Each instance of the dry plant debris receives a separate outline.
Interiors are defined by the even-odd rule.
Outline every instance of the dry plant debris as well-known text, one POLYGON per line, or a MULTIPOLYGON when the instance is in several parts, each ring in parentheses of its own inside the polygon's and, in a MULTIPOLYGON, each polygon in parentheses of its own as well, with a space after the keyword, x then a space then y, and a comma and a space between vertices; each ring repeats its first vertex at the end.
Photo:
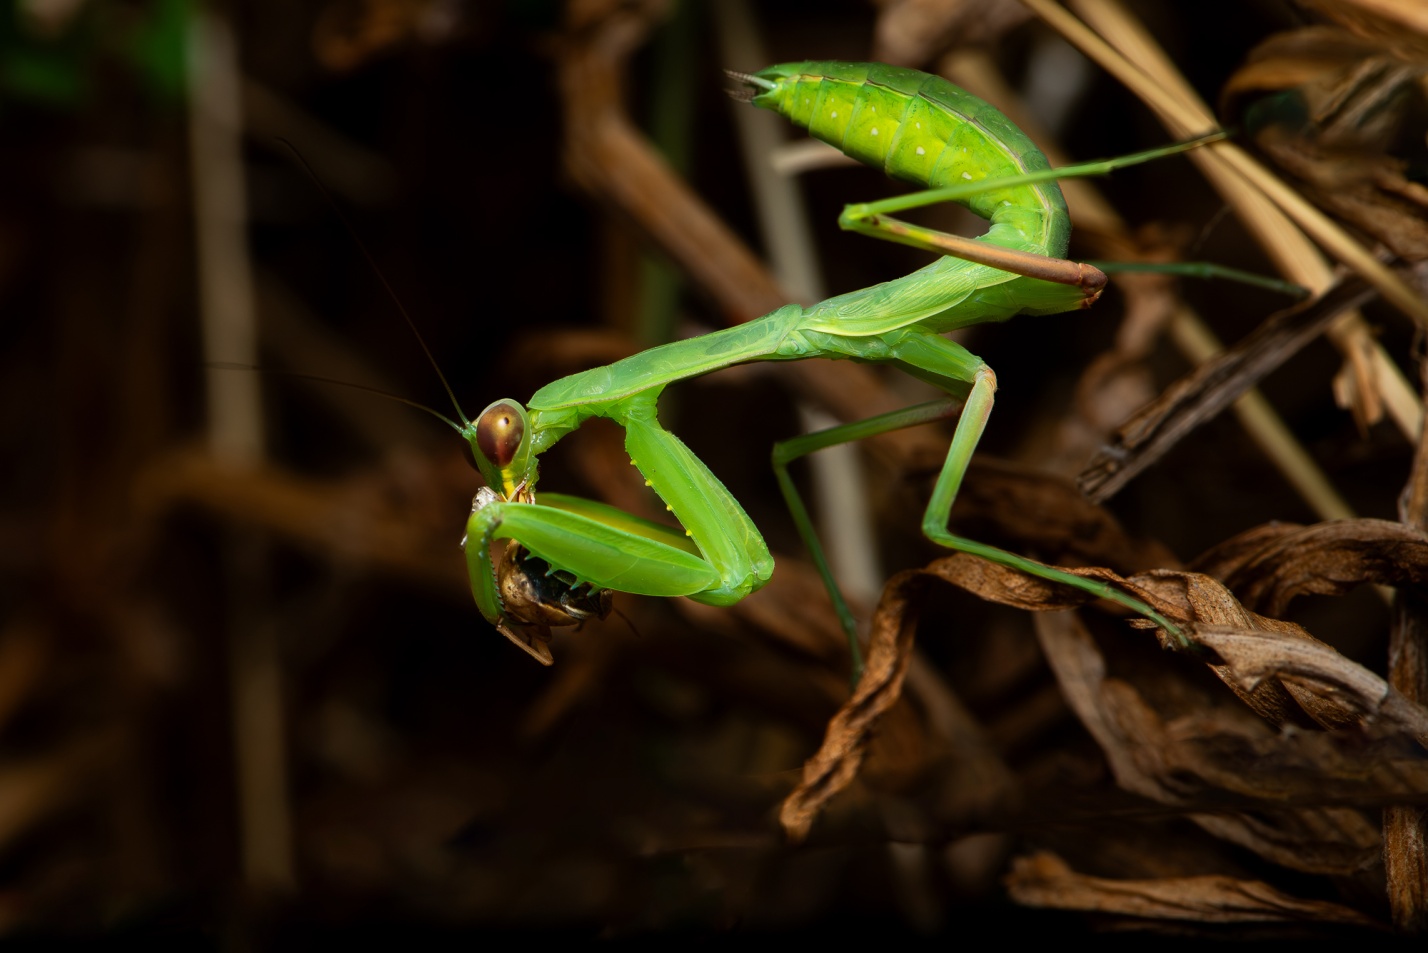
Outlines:
MULTIPOLYGON (((889 578, 872 615, 868 673, 850 696, 840 632, 767 476, 766 446, 793 429, 796 400, 850 419, 913 402, 906 383, 849 363, 746 368, 673 394, 674 430, 713 462, 778 550, 775 581, 734 608, 620 598, 619 615, 562 636, 557 667, 539 671, 478 623, 456 545, 476 482, 449 435, 363 408, 362 397, 263 377, 272 451, 240 468, 203 451, 203 371, 192 349, 192 201, 184 121, 101 45, 90 80, 41 105, 0 84, 0 138, 13 162, 0 188, 0 289, 14 324, 0 379, 6 428, 0 700, 0 936, 186 930, 239 942, 399 925, 404 941, 434 933, 565 929, 602 937, 675 931, 926 932, 1018 938, 1032 920, 1004 902, 1056 910, 1058 940, 1082 926, 1224 937, 1421 935, 1428 930, 1428 579, 1428 463, 1416 390, 1394 398, 1382 372, 1418 359, 1408 320, 1357 295, 1354 279, 1292 313, 1257 292, 1125 276, 1092 311, 1057 322, 1021 319, 967 343, 1003 375, 998 410, 952 519, 958 530, 1134 591, 1186 627, 1192 649, 1173 652, 1112 607, 921 543, 915 523, 947 436, 933 427, 880 438, 869 449, 870 490, 889 578), (1318 520, 1220 410, 1251 385, 1263 386, 1308 459, 1366 518, 1318 520), (276 736, 280 774, 264 781, 279 819, 254 838, 235 754, 276 736), (1357 422, 1329 406, 1332 371, 1315 334, 1340 306, 1363 306, 1365 319, 1334 339, 1348 356, 1357 422), (1221 359, 1186 362, 1161 340, 1194 309, 1232 346, 1221 359), (1070 480, 1108 442, 1121 485, 1088 501, 1070 480), (237 716, 241 695, 276 697, 265 732, 237 716), (1399 429, 1375 423, 1381 398, 1399 429), (1389 612, 1374 587, 1397 590, 1389 612)), ((669 1, 582 0, 553 5, 326 0, 313 9, 267 2, 236 27, 245 75, 252 251, 260 271, 263 363, 428 395, 437 387, 299 173, 267 157, 273 135, 315 143, 332 178, 467 403, 479 404, 639 350, 630 322, 653 246, 688 283, 678 318, 699 327, 750 319, 785 299, 746 241, 710 29, 671 42, 669 1), (671 60, 692 68, 697 159, 677 173, 638 119, 671 60), (684 41, 667 60, 642 51, 684 41)), ((1424 25, 1418 0, 1300 3, 1315 25, 1254 21, 1239 3, 1160 7, 1156 29, 1231 121, 1267 116, 1246 139, 1299 195, 1422 296, 1425 217, 1421 162, 1424 25)), ((960 63, 1034 62, 1057 43, 1016 2, 849 1, 797 14, 763 3, 771 59, 875 56, 927 69, 960 63)), ((1109 201, 1071 188, 1079 256, 1103 258, 1206 257, 1260 272, 1268 266, 1180 160, 1111 181, 1109 201)), ((650 512, 615 433, 590 428, 552 454, 543 484, 650 512)), ((1086 97, 1057 124, 1080 159, 1163 143, 1122 90, 1088 66, 1086 97)), ((835 281, 861 287, 918 265, 899 251, 829 234, 817 248, 835 281)), ((819 223, 881 187, 876 174, 825 170, 805 182, 819 223)), ((77 4, 47 31, 100 15, 101 4, 77 4)), ((1112 3, 1074 0, 1079 15, 1099 20, 1112 3)), ((1011 90, 986 95, 1022 119, 1011 90)))

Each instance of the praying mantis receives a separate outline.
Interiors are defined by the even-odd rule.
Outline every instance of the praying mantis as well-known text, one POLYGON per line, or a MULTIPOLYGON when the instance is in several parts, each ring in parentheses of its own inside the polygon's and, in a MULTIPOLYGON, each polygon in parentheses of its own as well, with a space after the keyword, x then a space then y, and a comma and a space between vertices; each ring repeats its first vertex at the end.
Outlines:
POLYGON ((848 636, 854 676, 861 670, 856 622, 835 580, 788 468, 793 461, 816 450, 961 413, 921 523, 924 535, 940 545, 1121 604, 1186 644, 1181 627, 1129 592, 951 533, 948 514, 993 406, 996 378, 990 366, 942 333, 1020 315, 1048 315, 1089 307, 1107 283, 1104 272, 1065 258, 1071 224, 1056 178, 1097 174, 1192 147, 1208 138, 1112 160, 1052 170, 1041 151, 998 110, 936 76, 877 63, 807 62, 773 66, 753 74, 729 73, 741 88, 737 96, 779 114, 863 162, 884 168, 890 176, 930 187, 928 191, 845 208, 839 224, 846 229, 943 255, 910 275, 803 307, 792 303, 743 325, 652 348, 614 363, 570 375, 540 388, 525 405, 509 398, 496 401, 462 428, 486 484, 473 503, 463 542, 473 595, 482 615, 535 659, 549 666, 548 624, 571 624, 608 611, 608 591, 684 598, 711 605, 732 605, 767 583, 775 567, 767 545, 745 511, 708 467, 658 421, 658 399, 666 385, 745 362, 827 358, 891 364, 945 392, 939 400, 783 441, 771 455, 779 485, 848 636), (623 428, 629 459, 680 525, 679 529, 648 521, 603 503, 537 490, 539 456, 591 417, 606 417, 623 428), (943 201, 958 202, 991 223, 977 240, 945 234, 890 217, 895 212, 943 201), (513 541, 498 559, 491 558, 497 540, 513 541))

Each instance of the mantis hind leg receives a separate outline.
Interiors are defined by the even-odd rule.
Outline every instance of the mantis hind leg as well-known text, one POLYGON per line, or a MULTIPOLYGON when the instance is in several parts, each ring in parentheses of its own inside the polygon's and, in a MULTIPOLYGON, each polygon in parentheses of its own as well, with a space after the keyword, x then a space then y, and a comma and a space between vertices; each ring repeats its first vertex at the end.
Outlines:
POLYGON ((1223 133, 1213 133, 1203 137, 1121 157, 1023 173, 1016 176, 982 179, 950 187, 929 189, 874 202, 848 205, 838 219, 841 228, 865 235, 955 257, 1017 274, 1079 289, 1089 305, 1107 284, 1106 274, 1094 265, 1045 255, 1034 248, 1014 248, 959 236, 911 224, 890 216, 894 213, 949 201, 959 201, 998 188, 1062 179, 1103 175, 1120 168, 1148 162, 1225 138, 1223 133))
POLYGON ((949 449, 923 517, 923 534, 939 544, 1051 582, 1067 585, 1124 606, 1169 632, 1183 646, 1188 643, 1180 628, 1143 601, 1108 584, 1071 573, 950 532, 948 525, 951 508, 993 407, 997 378, 990 367, 955 343, 925 332, 903 331, 890 340, 895 359, 909 371, 947 390, 954 396, 781 442, 774 447, 773 463, 780 487, 799 531, 828 590, 849 641, 855 683, 863 667, 854 618, 832 574, 806 508, 786 468, 790 462, 816 450, 947 417, 961 404, 962 409, 949 449))
POLYGON ((931 540, 956 551, 967 553, 1050 582, 1067 585, 1123 606, 1151 621, 1174 637, 1183 648, 1190 644, 1180 628, 1143 601, 1106 583, 1086 578, 952 533, 948 528, 951 508, 993 407, 997 380, 990 367, 983 365, 974 374, 969 393, 922 521, 923 533, 931 540))

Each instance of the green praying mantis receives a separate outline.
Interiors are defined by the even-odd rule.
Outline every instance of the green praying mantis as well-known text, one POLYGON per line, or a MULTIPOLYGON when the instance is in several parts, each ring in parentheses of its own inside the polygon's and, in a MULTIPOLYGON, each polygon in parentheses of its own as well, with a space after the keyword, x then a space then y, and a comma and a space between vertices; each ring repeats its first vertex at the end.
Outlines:
POLYGON ((682 596, 711 605, 731 605, 767 583, 775 567, 767 545, 743 508, 705 464, 658 421, 658 400, 666 385, 740 363, 828 358, 891 364, 945 392, 945 398, 778 443, 772 456, 779 485, 847 633, 855 677, 861 668, 856 622, 835 581, 788 467, 793 461, 816 450, 961 413, 921 523, 924 535, 940 545, 1121 604, 1187 644, 1180 626, 1128 592, 953 534, 947 527, 951 507, 992 409, 997 380, 990 366, 942 333, 1019 314, 1049 315, 1088 307, 1100 294, 1107 276, 1091 265, 1065 260, 1071 222, 1056 178, 1098 174, 1192 147, 1217 136, 1116 159, 1052 170, 1042 152, 998 110, 934 75, 878 64, 807 62, 773 66, 754 74, 729 74, 741 87, 738 97, 778 113, 851 156, 930 190, 844 209, 839 223, 845 229, 939 253, 944 256, 910 275, 803 307, 793 303, 739 326, 656 347, 609 365, 576 373, 541 387, 525 405, 503 398, 460 427, 487 484, 475 498, 463 542, 474 598, 483 616, 542 664, 552 664, 548 625, 571 624, 609 612, 609 591, 665 597, 682 596), (681 526, 674 528, 639 518, 604 503, 537 490, 539 456, 591 417, 606 417, 623 428, 629 459, 681 526), (987 233, 971 240, 909 224, 890 214, 943 201, 957 202, 990 222, 987 233), (491 549, 498 540, 511 541, 495 560, 491 549))

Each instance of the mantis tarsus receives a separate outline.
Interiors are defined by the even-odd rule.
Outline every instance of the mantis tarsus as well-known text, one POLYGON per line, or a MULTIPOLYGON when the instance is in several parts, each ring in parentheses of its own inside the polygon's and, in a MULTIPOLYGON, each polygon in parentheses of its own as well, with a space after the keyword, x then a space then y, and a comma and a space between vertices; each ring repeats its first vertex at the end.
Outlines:
MULTIPOLYGON (((924 534, 941 545, 1114 601, 1148 619, 1184 644, 1180 627, 1125 591, 952 534, 946 527, 951 506, 992 408, 997 379, 989 366, 941 333, 1020 314, 1048 315, 1086 307, 1097 298, 1107 279, 1097 268, 1065 259, 1071 223, 1056 178, 1100 173, 1188 148, 1194 143, 1053 171, 1038 148, 996 109, 936 76, 877 64, 806 62, 771 67, 752 75, 731 73, 748 101, 781 114, 851 156, 932 190, 844 209, 841 227, 945 255, 908 276, 803 307, 790 304, 744 325, 661 346, 554 382, 538 390, 525 407, 510 398, 496 401, 462 429, 489 488, 476 498, 463 541, 475 600, 484 616, 544 665, 553 661, 544 640, 530 634, 531 614, 569 594, 610 590, 657 596, 683 596, 712 605, 731 605, 769 581, 774 563, 763 539, 738 502, 704 464, 657 420, 657 400, 666 385, 742 362, 829 358, 893 364, 946 392, 947 398, 779 443, 772 461, 793 517, 821 573, 849 639, 855 676, 861 667, 854 619, 834 581, 804 505, 788 473, 789 462, 821 448, 949 416, 962 407, 948 453, 921 521, 924 534), (538 457, 589 417, 607 417, 625 429, 627 454, 684 530, 653 524, 601 503, 536 491, 538 457), (505 603, 490 548, 501 539, 514 540, 561 574, 559 582, 505 603), (989 231, 973 241, 891 219, 891 212, 952 200, 990 221, 989 231)), ((530 570, 500 568, 519 577, 530 570)))

